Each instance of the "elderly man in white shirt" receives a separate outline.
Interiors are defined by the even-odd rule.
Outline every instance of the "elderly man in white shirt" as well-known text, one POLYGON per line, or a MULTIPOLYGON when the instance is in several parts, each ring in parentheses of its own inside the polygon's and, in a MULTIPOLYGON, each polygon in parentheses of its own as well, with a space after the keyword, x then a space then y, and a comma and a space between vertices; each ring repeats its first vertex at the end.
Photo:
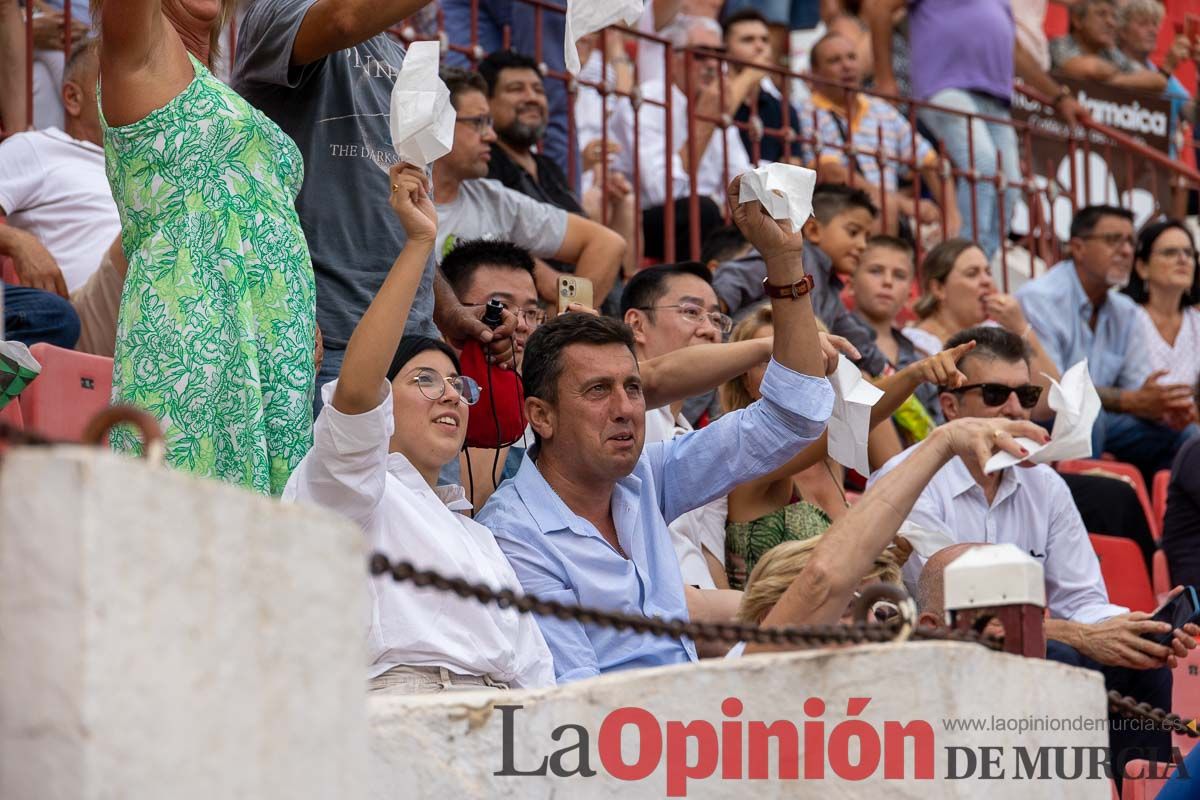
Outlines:
MULTIPOLYGON (((697 118, 691 132, 695 139, 689 147, 688 109, 694 102, 696 112, 710 120, 719 118, 728 111, 721 95, 720 62, 697 53, 693 57, 691 75, 692 98, 687 97, 688 72, 684 54, 679 48, 698 47, 720 50, 723 46, 721 27, 710 18, 681 16, 660 32, 676 47, 672 72, 674 83, 669 87, 671 100, 671 136, 668 142, 666 111, 661 104, 666 102, 668 88, 663 80, 644 81, 640 88, 645 100, 635 115, 632 104, 620 103, 613 114, 609 131, 618 148, 611 167, 634 182, 635 143, 638 166, 636 187, 645 213, 659 212, 666 203, 687 198, 690 194, 689 153, 695 152, 696 187, 698 195, 722 206, 729 179, 753 168, 737 128, 730 126, 721 131, 714 123, 697 118), (671 184, 667 184, 665 171, 669 159, 672 166, 671 184)), ((647 247, 653 244, 651 234, 646 233, 647 247)), ((677 224, 681 225, 686 216, 677 215, 677 224)))
MULTIPOLYGON (((1196 643, 1187 633, 1178 633, 1173 649, 1144 639, 1146 615, 1110 603, 1096 556, 1066 484, 1047 464, 1014 468, 987 475, 968 470, 961 459, 953 459, 927 485, 907 519, 908 524, 942 533, 958 543, 1011 543, 1043 563, 1049 619, 1045 629, 1047 638, 1068 647, 1051 649, 1051 657, 1062 652, 1064 660, 1074 660, 1068 649, 1098 665, 1146 670, 1164 667, 1172 656, 1184 657, 1196 643)), ((974 340, 976 346, 959 360, 958 367, 968 380, 963 386, 941 392, 940 403, 947 420, 971 417, 1028 420, 1042 390, 1030 381, 1029 352, 1022 338, 995 326, 980 326, 960 332, 947 343, 948 348, 974 340)), ((901 468, 913 449, 894 457, 872 476, 869 487, 890 471, 901 468)), ((915 554, 905 568, 905 583, 915 588, 924 560, 915 554)))
MULTIPOLYGON (((325 403, 314 427, 314 445, 291 476, 284 492, 285 500, 311 502, 340 512, 361 526, 370 550, 451 576, 520 592, 518 578, 488 529, 461 513, 471 509, 460 486, 437 487, 440 468, 457 458, 465 437, 469 406, 479 399, 479 388, 471 378, 460 375, 457 355, 441 341, 419 336, 402 337, 406 319, 436 237, 437 218, 423 169, 399 164, 391 172, 391 202, 406 231, 408 241, 350 339, 339 378, 323 387, 325 403)), ((405 693, 555 685, 553 661, 536 621, 529 616, 444 593, 398 583, 385 576, 369 582, 373 608, 368 622, 369 676, 372 690, 405 693)))

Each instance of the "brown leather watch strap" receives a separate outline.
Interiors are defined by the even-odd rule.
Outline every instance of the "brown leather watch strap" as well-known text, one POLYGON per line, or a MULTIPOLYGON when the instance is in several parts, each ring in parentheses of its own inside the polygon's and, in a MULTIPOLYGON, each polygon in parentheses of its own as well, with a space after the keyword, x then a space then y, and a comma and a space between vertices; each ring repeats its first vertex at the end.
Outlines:
POLYGON ((780 286, 769 283, 769 278, 764 278, 763 282, 764 292, 768 297, 780 299, 798 299, 811 292, 814 286, 814 278, 807 273, 799 280, 787 285, 780 286))

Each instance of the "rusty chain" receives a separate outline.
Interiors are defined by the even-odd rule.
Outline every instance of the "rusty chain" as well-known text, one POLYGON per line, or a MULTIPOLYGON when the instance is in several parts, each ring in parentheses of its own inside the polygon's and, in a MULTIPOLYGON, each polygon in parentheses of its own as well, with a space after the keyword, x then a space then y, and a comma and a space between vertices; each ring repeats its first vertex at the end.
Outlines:
MULTIPOLYGON (((764 628, 738 623, 703 623, 641 616, 564 604, 504 589, 498 590, 460 578, 447 577, 434 570, 422 570, 405 561, 392 561, 377 551, 369 559, 369 571, 374 576, 388 575, 395 581, 452 593, 462 598, 530 614, 672 638, 688 637, 696 641, 745 642, 780 645, 812 646, 892 642, 897 641, 903 625, 897 620, 880 623, 855 622, 849 625, 814 625, 764 628)), ((1195 738, 1200 737, 1200 724, 1196 720, 1186 721, 1174 714, 1112 691, 1107 694, 1110 708, 1124 715, 1151 721, 1163 728, 1195 738)), ((952 630, 917 625, 911 631, 911 639, 931 641, 952 641, 979 644, 994 650, 1001 649, 998 640, 970 630, 952 630)))

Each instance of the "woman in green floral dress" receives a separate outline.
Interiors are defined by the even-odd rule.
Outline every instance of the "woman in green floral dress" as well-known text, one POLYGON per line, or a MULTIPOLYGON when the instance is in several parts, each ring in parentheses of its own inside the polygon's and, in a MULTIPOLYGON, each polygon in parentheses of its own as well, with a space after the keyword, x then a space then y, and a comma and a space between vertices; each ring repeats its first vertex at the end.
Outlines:
MULTIPOLYGON (((205 68, 234 0, 92 0, 100 21, 101 107, 108 176, 122 220, 122 244, 129 266, 121 302, 114 363, 114 401, 142 406, 160 420, 167 441, 167 462, 176 468, 237 484, 261 493, 280 494, 289 475, 311 445, 311 399, 314 381, 315 293, 310 257, 293 203, 303 178, 302 159, 294 143, 271 121, 216 78, 205 68)), ((131 452, 140 448, 131 431, 118 431, 111 436, 115 450, 131 452)))

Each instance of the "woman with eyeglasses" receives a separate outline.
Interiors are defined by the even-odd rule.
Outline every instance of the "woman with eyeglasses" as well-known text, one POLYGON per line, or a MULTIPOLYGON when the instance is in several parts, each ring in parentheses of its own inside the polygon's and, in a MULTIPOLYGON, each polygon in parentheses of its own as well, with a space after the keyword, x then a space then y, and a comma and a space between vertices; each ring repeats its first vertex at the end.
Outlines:
MULTIPOLYGON (((285 499, 315 503, 346 515, 364 531, 369 551, 473 582, 520 591, 520 584, 489 530, 460 512, 470 509, 460 486, 437 486, 440 469, 457 458, 465 440, 469 409, 479 398, 479 386, 461 373, 456 355, 446 343, 426 337, 403 335, 405 323, 437 235, 437 216, 423 169, 401 164, 391 170, 391 204, 407 233, 407 242, 349 341, 339 378, 323 387, 325 404, 313 429, 314 444, 286 485, 285 499)), ((555 683, 551 656, 533 617, 382 578, 369 583, 372 606, 368 622, 369 675, 372 690, 406 693, 550 686, 555 683)))
MULTIPOLYGON (((970 240, 958 238, 944 241, 929 251, 922 263, 923 294, 913 307, 920 321, 904 330, 904 334, 922 351, 932 355, 942 350, 946 341, 961 331, 983 324, 997 325, 1024 339, 1032 352, 1031 367, 1035 383, 1048 390, 1050 378, 1058 380, 1059 373, 1052 359, 1048 356, 1014 296, 998 292, 992 278, 988 261, 982 250, 970 240)), ((1054 416, 1048 405, 1049 391, 1043 391, 1042 398, 1034 412, 1034 420, 1044 421, 1054 416)), ((936 402, 927 409, 939 422, 944 421, 936 402)))
MULTIPOLYGON (((833 516, 825 508, 838 502, 844 511, 845 501, 839 483, 823 465, 827 455, 826 436, 822 437, 770 475, 741 484, 729 494, 725 538, 725 565, 730 588, 743 590, 760 557, 783 542, 809 539, 823 532, 832 524, 833 516), (827 483, 832 499, 813 495, 814 478, 829 477, 827 483), (808 498, 801 495, 801 484, 808 498)), ((871 424, 873 428, 889 418, 923 382, 958 388, 966 379, 955 367, 955 361, 974 346, 971 341, 914 363, 876 382, 885 394, 871 410, 871 424)), ((765 364, 753 368, 720 387, 720 398, 725 412, 747 407, 758 397, 765 364)), ((731 343, 773 336, 771 307, 764 307, 740 322, 733 332, 731 343)))
POLYGON ((1195 307, 1200 301, 1200 273, 1194 239, 1182 221, 1167 220, 1151 224, 1141 231, 1136 249, 1134 269, 1124 290, 1138 305, 1130 352, 1137 353, 1144 365, 1145 374, 1163 384, 1175 384, 1192 388, 1193 400, 1187 408, 1168 409, 1165 420, 1172 428, 1181 429, 1197 421, 1195 394, 1200 376, 1200 311, 1195 307))

